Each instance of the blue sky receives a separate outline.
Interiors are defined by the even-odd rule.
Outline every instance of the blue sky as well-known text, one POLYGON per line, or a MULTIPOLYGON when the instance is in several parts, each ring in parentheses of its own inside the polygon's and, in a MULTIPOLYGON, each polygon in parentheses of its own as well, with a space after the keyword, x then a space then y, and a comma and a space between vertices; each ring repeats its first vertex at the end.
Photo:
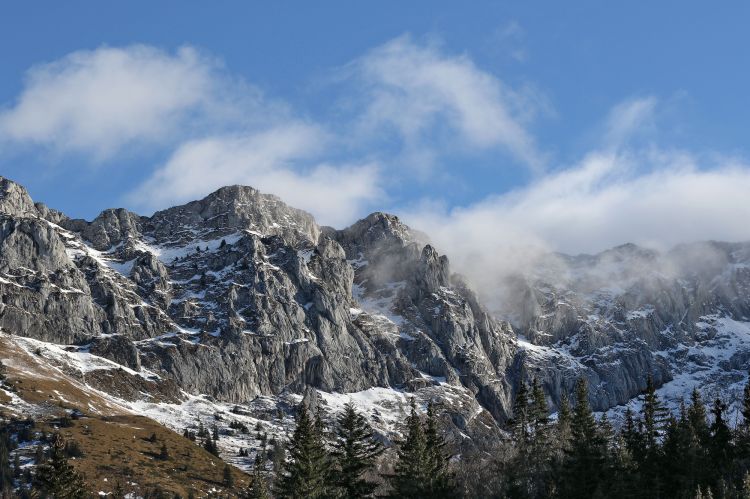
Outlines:
POLYGON ((280 195, 290 203, 313 212, 324 223, 341 226, 373 210, 393 211, 432 234, 442 246, 471 259, 467 246, 495 248, 509 238, 567 252, 594 251, 628 241, 661 247, 698 239, 750 239, 746 193, 750 187, 747 135, 750 125, 750 65, 748 60, 750 7, 746 2, 626 2, 615 6, 604 2, 330 2, 130 2, 115 6, 89 2, 25 2, 4 6, 0 25, 0 173, 26 185, 33 197, 76 217, 92 218, 105 207, 124 206, 143 213, 202 196, 222 183, 246 183, 280 195))

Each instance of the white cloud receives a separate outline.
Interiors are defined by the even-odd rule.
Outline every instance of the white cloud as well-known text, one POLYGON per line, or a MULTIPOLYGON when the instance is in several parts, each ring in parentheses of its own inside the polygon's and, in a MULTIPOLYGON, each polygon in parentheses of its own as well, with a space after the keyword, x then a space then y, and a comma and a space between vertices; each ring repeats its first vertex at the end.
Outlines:
POLYGON ((384 126, 392 127, 402 137, 407 148, 418 151, 412 156, 430 156, 420 149, 439 149, 438 142, 454 142, 469 149, 483 149, 503 147, 520 160, 535 169, 542 167, 542 159, 530 134, 523 125, 524 117, 529 115, 530 103, 528 97, 512 90, 494 76, 478 68, 468 57, 446 55, 433 46, 420 46, 406 36, 402 36, 372 51, 351 66, 363 88, 367 104, 362 123, 363 128, 371 133, 381 134, 384 126))
POLYGON ((613 129, 618 142, 622 143, 653 111, 653 100, 635 100, 615 108, 604 131, 605 147, 591 152, 573 166, 536 179, 527 186, 510 192, 494 195, 469 206, 446 209, 435 203, 426 203, 401 214, 410 225, 426 232, 440 250, 450 255, 455 268, 469 277, 491 302, 499 303, 510 298, 504 295, 503 280, 516 272, 529 273, 537 266, 541 257, 551 251, 571 253, 594 253, 628 242, 663 250, 681 243, 706 240, 750 241, 750 204, 746 201, 750 188, 750 164, 730 158, 706 159, 691 153, 661 149, 654 146, 639 147, 610 147, 613 129))
POLYGON ((605 124, 606 129, 604 139, 606 145, 611 148, 615 148, 620 147, 626 143, 628 139, 635 135, 653 132, 655 129, 654 120, 654 116, 657 104, 657 99, 651 95, 646 97, 636 98, 627 100, 617 105, 610 111, 605 124))
MULTIPOLYGON (((23 90, 14 105, 0 113, 0 141, 47 146, 56 151, 88 153, 101 160, 116 154, 124 146, 134 142, 155 143, 170 138, 173 133, 185 134, 192 124, 204 119, 227 118, 230 108, 223 101, 224 82, 218 64, 189 47, 184 47, 171 54, 149 46, 138 45, 122 48, 105 47, 74 52, 54 62, 35 66, 28 70, 23 90)), ((253 98, 251 89, 247 89, 244 103, 253 98)))
POLYGON ((161 208, 180 202, 199 198, 220 187, 235 184, 250 185, 262 191, 275 194, 291 205, 312 212, 321 223, 339 226, 354 220, 365 205, 384 196, 379 186, 378 168, 372 164, 363 164, 336 166, 317 163, 310 167, 299 166, 309 163, 322 149, 326 141, 326 134, 315 126, 297 123, 291 123, 252 134, 210 137, 185 142, 175 151, 164 165, 156 170, 151 177, 129 196, 132 202, 142 207, 161 208))

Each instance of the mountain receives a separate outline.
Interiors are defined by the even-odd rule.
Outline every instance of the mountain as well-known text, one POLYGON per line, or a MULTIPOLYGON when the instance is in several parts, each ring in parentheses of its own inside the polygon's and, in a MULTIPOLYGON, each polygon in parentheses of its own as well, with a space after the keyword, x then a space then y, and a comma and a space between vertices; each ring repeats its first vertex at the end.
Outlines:
MULTIPOLYGON (((411 397, 436 405, 454 448, 475 448, 499 437, 512 413, 513 396, 521 380, 540 379, 554 410, 563 393, 570 393, 578 376, 588 377, 594 409, 616 413, 626 404, 635 404, 651 373, 662 395, 674 403, 698 384, 733 401, 745 380, 750 362, 750 244, 709 242, 684 245, 663 254, 628 244, 596 255, 546 255, 530 273, 499 282, 509 298, 489 312, 467 281, 451 271, 448 259, 395 216, 376 212, 342 230, 319 226, 309 213, 287 206, 278 198, 241 185, 222 188, 204 198, 144 217, 123 209, 109 209, 91 221, 75 219, 33 201, 23 187, 0 177, 0 355, 15 389, 4 389, 3 414, 19 417, 46 413, 58 415, 60 408, 105 416, 126 414, 150 417, 177 431, 214 423, 229 434, 229 422, 263 427, 265 433, 283 438, 291 423, 289 408, 303 400, 331 416, 349 399, 359 405, 386 441, 397 436, 411 397), (42 378, 51 381, 42 388, 27 388, 42 378)), ((238 449, 258 446, 258 436, 251 433, 222 440, 221 457, 245 469, 252 460, 236 458, 238 449)))

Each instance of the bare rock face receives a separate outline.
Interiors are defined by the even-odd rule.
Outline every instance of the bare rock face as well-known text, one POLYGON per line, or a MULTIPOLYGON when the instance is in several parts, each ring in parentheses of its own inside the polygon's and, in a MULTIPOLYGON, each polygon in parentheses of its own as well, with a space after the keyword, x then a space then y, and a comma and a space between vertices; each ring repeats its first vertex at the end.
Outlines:
POLYGON ((523 313, 516 314, 515 329, 529 342, 522 350, 526 366, 542 378, 554 402, 564 392, 569 392, 577 376, 589 378, 592 405, 599 411, 626 404, 644 389, 649 374, 658 386, 664 385, 662 394, 676 404, 694 386, 703 386, 713 395, 720 392, 728 400, 739 399, 738 387, 748 376, 750 345, 746 335, 750 313, 750 245, 746 243, 710 243, 681 245, 664 254, 630 245, 624 245, 598 254, 572 257, 557 254, 555 265, 562 261, 565 272, 552 272, 542 263, 536 276, 517 277, 512 286, 520 300, 514 307, 523 313))
POLYGON ((23 216, 36 215, 37 211, 31 198, 25 188, 20 185, 13 182, 6 178, 0 176, 0 213, 4 213, 13 216, 23 216))
MULTIPOLYGON (((482 308, 475 296, 459 278, 451 279, 448 260, 429 245, 422 246, 405 226, 394 216, 376 213, 335 234, 335 238, 341 242, 355 270, 355 297, 373 314, 377 314, 390 323, 399 336, 396 346, 418 370, 419 376, 408 381, 414 387, 434 379, 441 379, 461 385, 471 393, 500 421, 508 417, 513 386, 508 381, 514 353, 511 330, 500 325, 482 308)), ((368 320, 372 320, 368 315, 362 314, 368 320)))
MULTIPOLYGON (((246 186, 223 187, 205 198, 143 217, 123 209, 106 210, 92 221, 75 220, 32 200, 21 186, 0 177, 0 328, 6 332, 73 346, 134 370, 148 369, 169 386, 169 393, 203 394, 225 402, 245 403, 264 395, 276 399, 320 392, 323 397, 384 387, 438 401, 458 433, 493 436, 511 413, 512 399, 521 379, 540 378, 554 407, 580 376, 588 377, 593 405, 601 411, 629 401, 643 389, 648 373, 666 387, 686 377, 718 386, 737 386, 746 376, 750 354, 750 245, 715 243, 683 246, 665 255, 628 245, 595 256, 550 256, 564 276, 541 263, 536 275, 514 276, 506 309, 490 314, 463 278, 451 272, 449 260, 393 215, 374 213, 343 230, 319 227, 311 215, 246 186)), ((139 390, 131 387, 128 397, 138 397, 139 390)), ((148 387, 157 381, 141 378, 148 387)))

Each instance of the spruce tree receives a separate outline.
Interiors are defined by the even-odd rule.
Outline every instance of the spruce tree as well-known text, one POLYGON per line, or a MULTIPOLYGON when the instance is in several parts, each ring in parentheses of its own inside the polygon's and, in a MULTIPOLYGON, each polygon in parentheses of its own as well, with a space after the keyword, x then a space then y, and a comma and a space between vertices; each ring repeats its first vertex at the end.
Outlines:
POLYGON ((663 431, 668 418, 668 412, 661 402, 656 392, 652 376, 648 374, 647 381, 647 386, 643 396, 642 413, 644 428, 644 443, 648 452, 654 452, 658 449, 659 439, 662 431, 663 431))
POLYGON ((13 480, 13 471, 11 468, 10 458, 11 442, 7 432, 4 428, 0 435, 0 493, 12 490, 14 485, 13 480))
MULTIPOLYGON (((723 417, 728 406, 718 398, 714 402, 712 409, 713 422, 710 427, 710 440, 709 453, 715 477, 721 479, 728 468, 733 456, 733 448, 731 431, 723 417)), ((716 488, 718 494, 720 489, 716 488)))
POLYGON ((348 498, 371 497, 378 485, 366 479, 363 475, 373 468, 376 460, 382 453, 384 449, 381 443, 375 439, 375 434, 364 416, 357 411, 351 403, 347 403, 342 414, 338 417, 333 455, 336 461, 336 484, 340 491, 342 497, 348 498))
POLYGON ((424 432, 425 436, 425 444, 426 460, 429 466, 428 471, 429 482, 427 486, 427 493, 426 497, 433 498, 444 498, 455 497, 455 488, 452 475, 447 471, 448 458, 444 449, 446 444, 441 434, 435 413, 433 404, 431 402, 428 406, 424 432))
POLYGON ((168 460, 170 456, 169 457, 169 452, 167 447, 166 442, 163 442, 160 451, 159 458, 162 460, 168 460))
POLYGON ((710 457, 708 451, 710 440, 710 433, 705 406, 702 398, 696 387, 691 393, 690 404, 687 409, 686 415, 686 419, 683 423, 685 430, 685 437, 687 441, 687 449, 685 453, 686 469, 687 475, 691 477, 695 483, 708 483, 710 471, 710 457))
POLYGON ((427 447, 425 434, 419 417, 417 413, 414 399, 410 399, 411 410, 406 422, 406 438, 400 444, 397 452, 398 458, 393 475, 389 477, 392 488, 391 497, 402 498, 425 497, 426 492, 425 485, 429 480, 430 463, 427 458, 427 447))
POLYGON ((270 495, 266 479, 262 475, 260 467, 256 466, 253 471, 253 474, 251 475, 249 484, 247 489, 243 496, 244 499, 270 499, 270 495))
POLYGON ((234 479, 231 468, 229 464, 225 464, 223 471, 223 482, 224 486, 230 488, 234 486, 234 479))
POLYGON ((37 471, 35 488, 44 497, 53 497, 56 499, 77 499, 86 496, 85 485, 81 477, 67 461, 65 454, 65 443, 62 437, 58 433, 54 438, 51 449, 51 456, 48 462, 39 466, 37 471))
POLYGON ((296 499, 325 497, 329 489, 329 485, 331 462, 322 437, 320 425, 309 415, 304 404, 299 407, 297 418, 297 425, 288 448, 289 460, 283 467, 283 471, 276 483, 276 497, 296 499))
POLYGON ((667 419, 667 412, 657 395, 652 376, 649 374, 647 378, 647 386, 642 398, 643 443, 644 451, 641 476, 644 481, 643 486, 657 498, 663 496, 663 487, 660 464, 661 458, 661 438, 667 419))
POLYGON ((549 481, 552 468, 553 451, 551 447, 552 439, 550 434, 551 430, 550 426, 549 411, 545 393, 536 377, 532 381, 530 416, 532 430, 531 445, 531 465, 532 479, 530 484, 531 496, 536 497, 548 497, 550 494, 548 481, 549 481))
POLYGON ((532 382, 531 403, 530 418, 534 434, 535 437, 545 431, 549 422, 549 409, 547 403, 546 396, 537 378, 534 378, 532 382))
POLYGON ((572 436, 571 431, 572 412, 571 411, 569 399, 567 394, 563 392, 561 396, 558 412, 558 416, 555 428, 555 435, 560 452, 560 456, 564 455, 564 452, 568 450, 572 436))
POLYGON ((741 410, 742 420, 737 431, 737 446, 736 451, 739 458, 745 460, 750 461, 750 380, 744 387, 742 407, 741 410))
POLYGON ((529 404, 528 389, 525 382, 521 380, 513 405, 513 412, 512 427, 514 440, 517 446, 525 453, 530 440, 530 431, 529 404))
POLYGON ((603 470, 604 459, 601 441, 596 422, 589 404, 587 383, 584 378, 579 378, 575 386, 576 402, 571 419, 571 440, 570 449, 567 453, 561 492, 563 497, 591 497, 599 488, 603 470))

